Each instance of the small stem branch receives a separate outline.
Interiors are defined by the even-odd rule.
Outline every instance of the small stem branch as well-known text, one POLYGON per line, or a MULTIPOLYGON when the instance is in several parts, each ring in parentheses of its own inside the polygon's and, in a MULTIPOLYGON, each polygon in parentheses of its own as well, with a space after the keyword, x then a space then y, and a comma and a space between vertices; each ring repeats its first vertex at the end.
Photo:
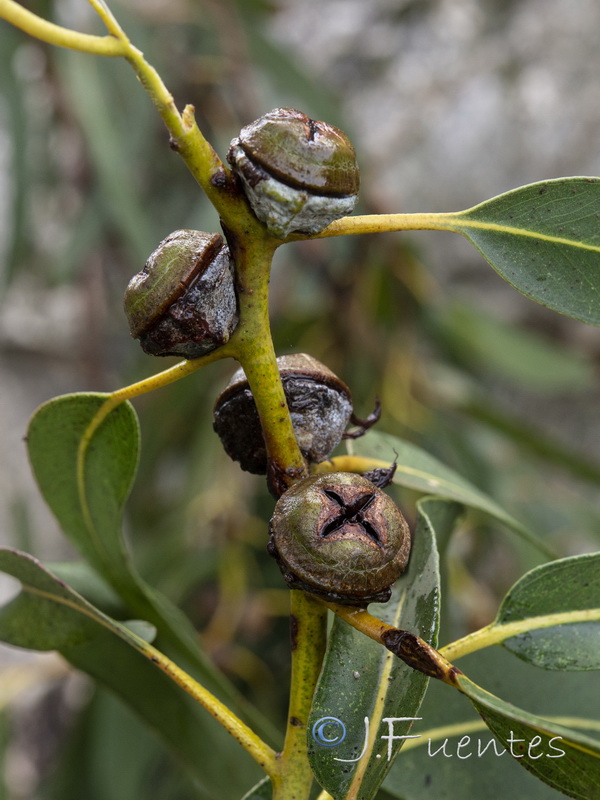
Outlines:
POLYGON ((600 613, 597 608, 552 613, 499 624, 493 622, 486 626, 441 648, 440 651, 446 658, 450 658, 454 661, 478 650, 495 645, 501 644, 508 639, 536 630, 570 624, 597 623, 600 618, 600 613))
POLYGON ((485 647, 500 643, 503 639, 494 637, 493 623, 473 632, 462 638, 440 648, 440 652, 446 657, 451 658, 455 660, 485 647))
POLYGON ((143 53, 129 43, 125 56, 137 75, 145 90, 149 95, 171 136, 172 145, 182 158, 219 213, 225 217, 227 211, 235 201, 224 197, 211 181, 217 172, 225 167, 211 146, 201 133, 195 121, 193 106, 188 106, 180 113, 171 94, 167 89, 158 73, 144 58, 143 53))
POLYGON ((384 467, 389 467, 389 463, 383 461, 379 459, 366 457, 345 455, 346 456, 337 456, 326 461, 318 464, 313 467, 314 473, 347 472, 362 473, 384 467))
POLYGON ((381 644, 412 668, 455 687, 457 686, 456 675, 461 672, 455 667, 438 651, 422 639, 411 632, 396 628, 371 615, 368 611, 321 601, 341 618, 357 630, 381 644))
POLYGON ((183 361, 164 371, 122 388, 112 393, 107 401, 113 407, 126 400, 157 390, 180 380, 195 372, 203 367, 232 355, 227 344, 197 359, 183 361))
MULTIPOLYGON (((187 673, 179 667, 164 654, 140 638, 137 644, 138 650, 150 660, 211 714, 239 743, 264 770, 272 778, 278 774, 278 763, 276 753, 255 733, 244 723, 225 705, 187 673)), ((132 637, 131 632, 127 631, 126 639, 131 643, 132 637)))
POLYGON ((193 106, 188 105, 181 114, 176 106, 173 98, 156 71, 145 59, 142 52, 132 44, 103 0, 88 0, 111 34, 103 37, 80 33, 49 22, 27 10, 13 0, 0 0, 0 16, 33 37, 55 45, 94 54, 116 57, 121 55, 129 62, 159 113, 171 137, 171 142, 226 224, 239 230, 245 227, 251 229, 259 224, 252 214, 240 191, 233 187, 230 173, 199 129, 195 120, 193 106))
POLYGON ((87 0, 97 14, 101 18, 110 34, 129 43, 128 38, 112 13, 104 1, 105 0, 87 0))
POLYGON ((319 233, 312 236, 292 234, 284 241, 295 241, 299 239, 316 238, 327 238, 336 236, 375 233, 415 230, 435 230, 460 232, 455 221, 457 214, 452 212, 450 213, 422 213, 400 214, 383 214, 345 217, 332 223, 319 233))
POLYGON ((301 800, 308 798, 313 780, 306 749, 307 723, 326 645, 326 611, 322 604, 302 592, 291 590, 291 610, 292 668, 291 689, 285 745, 281 755, 279 776, 274 782, 273 800, 301 800))
POLYGON ((181 362, 173 367, 143 380, 122 388, 110 394, 91 420, 81 439, 79 447, 79 461, 83 464, 83 457, 95 432, 110 413, 122 403, 133 398, 166 386, 188 376, 200 368, 230 355, 226 345, 200 358, 181 362))
POLYGON ((93 54, 111 57, 125 56, 127 48, 125 44, 114 36, 98 36, 86 34, 71 30, 47 21, 26 9, 21 5, 13 0, 0 0, 0 17, 5 19, 10 23, 33 37, 54 45, 93 54))

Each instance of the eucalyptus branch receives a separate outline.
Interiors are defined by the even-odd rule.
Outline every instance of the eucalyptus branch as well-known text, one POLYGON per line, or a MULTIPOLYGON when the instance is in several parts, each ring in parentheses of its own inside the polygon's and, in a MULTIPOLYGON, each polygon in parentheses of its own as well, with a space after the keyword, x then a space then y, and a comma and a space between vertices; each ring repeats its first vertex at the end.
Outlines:
POLYGON ((378 619, 365 610, 331 603, 323 600, 324 604, 338 616, 357 630, 382 645, 412 668, 455 687, 457 686, 456 676, 460 671, 449 662, 440 652, 416 635, 408 631, 396 628, 378 619))
POLYGON ((273 800, 283 800, 308 797, 313 780, 306 750, 306 735, 308 719, 325 649, 326 639, 326 610, 321 604, 302 592, 292 590, 291 595, 292 676, 285 745, 281 756, 279 776, 273 781, 274 789, 273 800))
POLYGON ((255 229, 250 233, 246 230, 238 235, 229 232, 228 241, 236 264, 239 308, 239 322, 229 342, 230 349, 244 370, 259 414, 269 461, 269 483, 274 494, 279 495, 295 481, 307 475, 306 464, 298 446, 278 368, 270 328, 268 301, 271 259, 277 243, 255 219, 255 229))
POLYGON ((122 403, 126 401, 161 388, 184 378, 205 366, 231 355, 228 350, 227 345, 197 359, 184 361, 164 371, 145 379, 112 392, 107 398, 89 424, 80 442, 80 453, 84 454, 95 432, 107 416, 122 403))
POLYGON ((390 232, 399 231, 422 230, 457 231, 456 213, 411 213, 409 214, 384 214, 344 217, 332 223, 319 233, 309 237, 292 234, 285 241, 292 241, 302 238, 326 238, 347 235, 390 232))
POLYGON ((5 19, 10 23, 35 38, 50 44, 92 54, 113 57, 125 56, 127 51, 126 43, 113 36, 97 36, 78 32, 47 21, 28 10, 13 0, 0 0, 0 17, 5 19))

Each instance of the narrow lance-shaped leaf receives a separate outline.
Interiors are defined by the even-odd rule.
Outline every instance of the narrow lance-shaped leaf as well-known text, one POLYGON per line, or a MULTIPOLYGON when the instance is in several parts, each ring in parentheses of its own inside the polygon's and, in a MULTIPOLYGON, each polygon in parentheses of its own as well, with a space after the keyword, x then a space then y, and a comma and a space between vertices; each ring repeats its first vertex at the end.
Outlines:
MULTIPOLYGON (((180 664, 197 675, 207 687, 225 697, 239 709, 241 704, 237 693, 216 670, 200 649, 196 634, 186 617, 164 596, 147 585, 133 565, 124 544, 121 530, 123 507, 131 488, 137 467, 140 437, 137 417, 131 404, 125 402, 113 410, 96 429, 85 449, 81 444, 92 421, 108 397, 103 393, 65 395, 55 398, 40 407, 31 419, 27 439, 30 461, 41 492, 72 543, 118 593, 134 616, 148 620, 157 627, 161 647, 175 655, 180 664)), ((271 728, 258 720, 255 724, 263 731, 271 728)))
POLYGON ((445 215, 444 226, 463 234, 477 248, 496 271, 519 291, 544 306, 593 325, 600 325, 600 177, 569 177, 527 185, 503 194, 460 213, 445 215))
POLYGON ((460 363, 466 363, 480 372, 488 373, 511 383, 545 393, 572 392, 594 387, 595 371, 592 360, 581 355, 571 346, 558 343, 538 333, 514 324, 514 320, 503 320, 466 303, 450 303, 434 315, 433 320, 438 339, 446 347, 450 346, 460 363))
POLYGON ((600 553, 594 553, 564 559, 540 566, 527 573, 509 591, 502 603, 497 616, 489 631, 493 637, 500 638, 504 646, 524 660, 546 669, 569 670, 600 670, 600 553))
POLYGON ((154 664, 145 650, 144 639, 152 638, 152 629, 147 623, 139 621, 120 623, 104 614, 45 568, 34 557, 6 548, 0 548, 0 570, 22 581, 22 592, 0 610, 0 640, 16 646, 39 650, 58 650, 71 664, 87 673, 112 690, 136 712, 189 769, 209 797, 220 797, 225 775, 232 791, 241 795, 245 787, 244 774, 258 780, 259 770, 239 746, 207 712, 154 664), (214 752, 219 752, 219 759, 214 759, 214 752))
POLYGON ((528 528, 507 512, 492 499, 453 470, 419 447, 397 437, 372 431, 353 442, 350 446, 353 453, 376 460, 381 463, 372 466, 386 466, 395 461, 397 465, 393 480, 395 484, 415 489, 421 492, 451 499, 487 513, 512 529, 543 552, 549 553, 547 546, 534 535, 528 528))
POLYGON ((132 582, 132 566, 121 535, 121 521, 124 504, 130 492, 137 468, 140 442, 139 426, 134 409, 128 402, 113 410, 96 431, 87 448, 80 453, 80 444, 91 421, 109 396, 102 394, 75 394, 55 398, 41 406, 32 417, 28 431, 27 442, 30 461, 41 492, 66 534, 81 553, 110 583, 122 589, 132 582))
MULTIPOLYGON (((318 781, 336 800, 351 797, 367 800, 375 795, 412 724, 412 718, 416 717, 428 680, 426 676, 409 668, 383 647, 336 618, 330 636, 324 664, 315 695, 308 725, 309 760, 318 781)), ((443 533, 454 525, 460 506, 428 497, 419 503, 418 523, 408 570, 396 583, 390 603, 370 605, 369 611, 389 624, 413 631, 429 642, 435 642, 438 627, 439 577, 435 533, 443 533)))
POLYGON ((459 674, 457 680, 459 689, 469 698, 480 715, 502 744, 518 762, 542 781, 570 797, 585 800, 600 796, 600 742, 575 731, 524 711, 487 692, 468 679, 465 675, 459 674))
MULTIPOLYGON (((548 786, 520 766, 520 759, 513 759, 508 750, 499 742, 473 707, 460 692, 451 691, 447 685, 439 681, 431 681, 418 715, 423 718, 416 723, 411 733, 420 734, 421 738, 407 741, 384 782, 384 788, 397 800, 464 800, 468 798, 491 800, 506 800, 510 798, 533 800, 560 800, 564 795, 548 786)), ((549 721, 596 738, 600 735, 600 699, 596 673, 576 674, 541 671, 513 658, 510 653, 494 647, 468 657, 465 667, 471 680, 482 685, 493 687, 496 695, 509 696, 513 705, 535 709, 549 721)), ((533 747, 532 754, 546 756, 546 751, 533 747)))

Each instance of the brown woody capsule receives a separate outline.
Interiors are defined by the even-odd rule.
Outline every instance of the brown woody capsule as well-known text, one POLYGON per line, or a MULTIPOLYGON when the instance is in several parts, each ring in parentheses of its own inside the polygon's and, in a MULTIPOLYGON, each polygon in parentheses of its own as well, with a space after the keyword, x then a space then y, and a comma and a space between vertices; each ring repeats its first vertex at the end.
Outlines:
MULTIPOLYGON (((317 360, 306 354, 294 354, 281 357, 277 360, 294 430, 300 449, 308 462, 319 462, 325 460, 341 440, 352 413, 352 403, 350 390, 335 374, 317 360)), ((267 455, 256 406, 243 370, 239 369, 233 376, 229 384, 216 401, 213 426, 229 456, 240 463, 242 469, 255 474, 265 474, 267 469, 267 455)))
POLYGON ((232 140, 227 158, 240 179, 253 211, 274 235, 283 238, 293 231, 317 233, 334 220, 351 213, 358 199, 359 172, 353 147, 345 133, 334 126, 324 122, 312 120, 300 111, 290 108, 276 108, 242 129, 238 138, 232 140))
POLYGON ((189 230, 179 230, 170 234, 149 257, 143 269, 132 278, 126 290, 124 303, 132 337, 139 339, 142 347, 149 354, 163 356, 177 356, 189 359, 197 358, 227 342, 237 325, 237 303, 234 284, 234 271, 228 248, 221 235, 189 230))
POLYGON ((409 527, 401 512, 391 498, 363 477, 352 473, 328 473, 304 479, 287 490, 277 502, 270 525, 269 553, 276 559, 285 580, 291 588, 300 589, 340 604, 364 606, 371 602, 387 602, 391 593, 391 586, 405 569, 409 558, 411 543, 409 527))

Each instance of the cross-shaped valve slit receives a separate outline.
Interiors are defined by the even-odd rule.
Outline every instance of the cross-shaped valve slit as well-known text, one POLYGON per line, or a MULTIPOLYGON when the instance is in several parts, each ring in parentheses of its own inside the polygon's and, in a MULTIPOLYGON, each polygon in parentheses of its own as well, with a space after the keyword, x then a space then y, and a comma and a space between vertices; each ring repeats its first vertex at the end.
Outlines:
POLYGON ((377 530, 364 516, 364 514, 375 498, 375 493, 369 492, 362 495, 348 505, 337 492, 329 489, 323 489, 324 493, 339 506, 339 511, 335 518, 325 525, 321 532, 321 537, 325 538, 333 534, 342 528, 346 524, 357 524, 361 526, 368 537, 375 543, 380 544, 380 538, 377 530))

